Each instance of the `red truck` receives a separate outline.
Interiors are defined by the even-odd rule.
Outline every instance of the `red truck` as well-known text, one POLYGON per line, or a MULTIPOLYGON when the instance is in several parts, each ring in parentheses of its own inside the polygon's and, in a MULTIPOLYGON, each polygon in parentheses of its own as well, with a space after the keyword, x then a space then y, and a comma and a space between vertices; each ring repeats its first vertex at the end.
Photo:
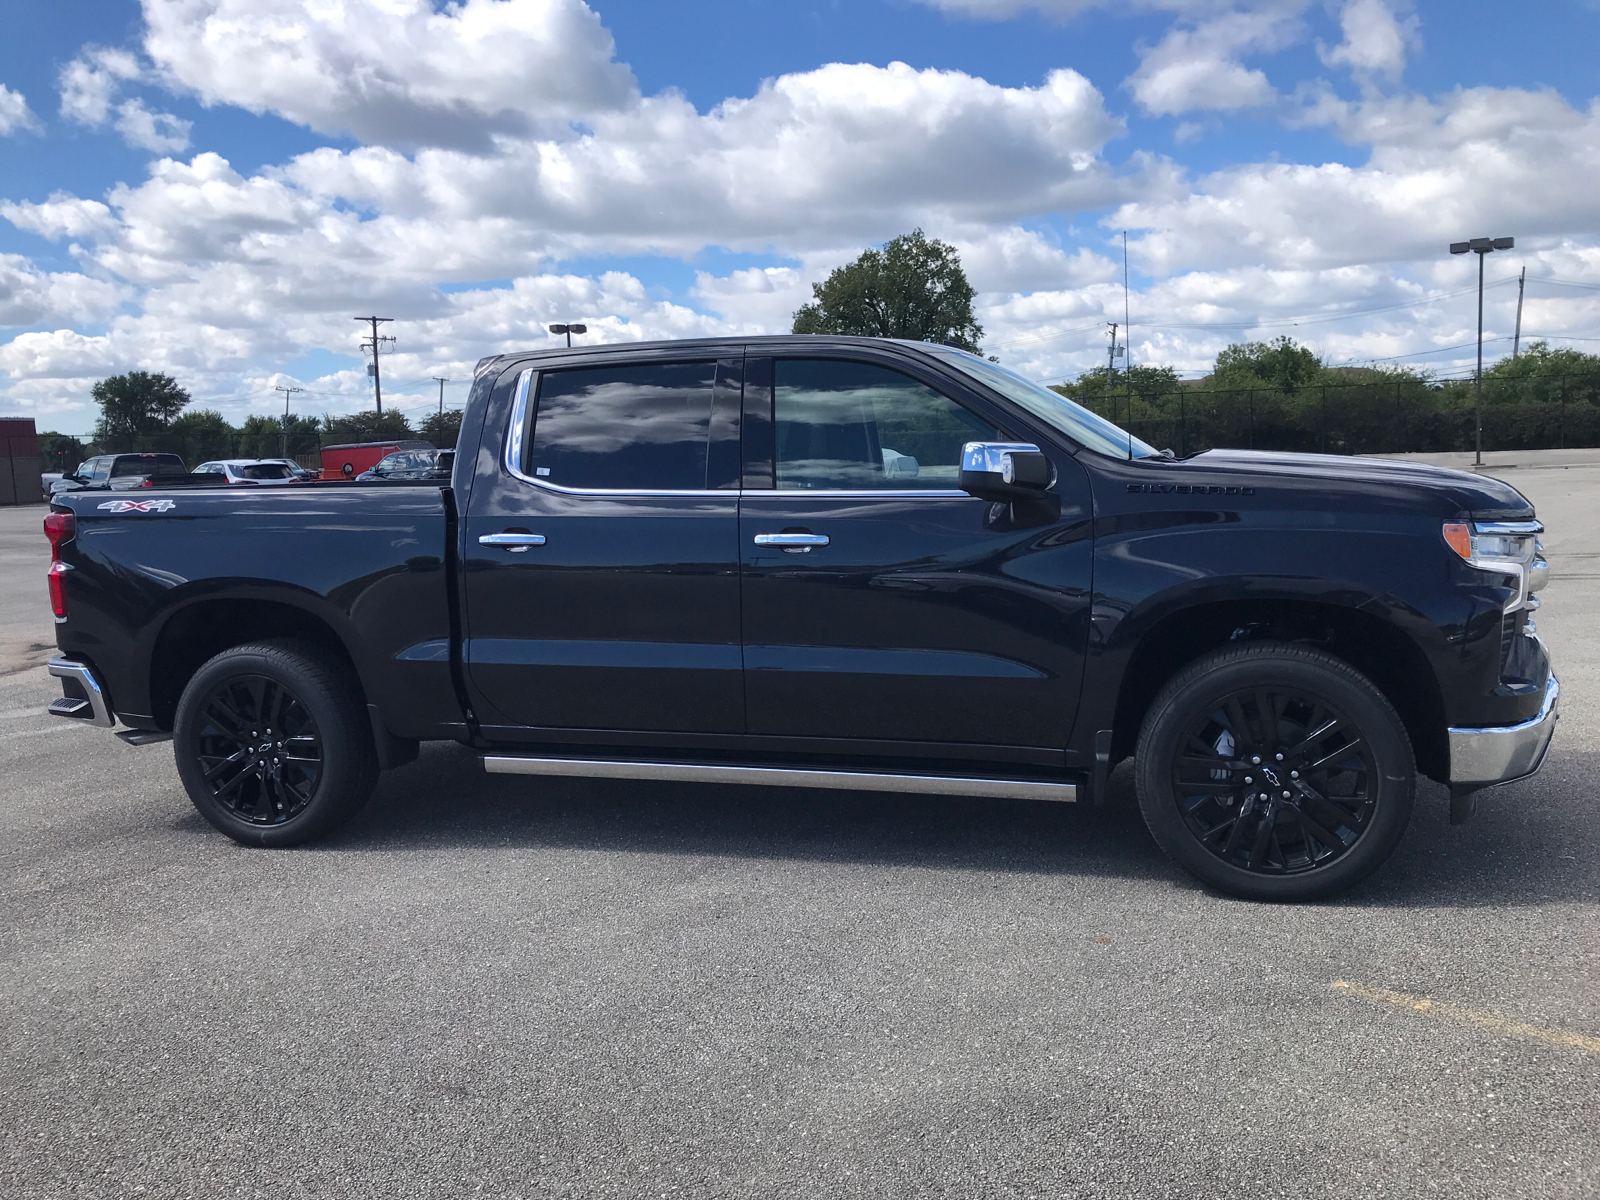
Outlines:
POLYGON ((321 449, 322 480, 349 480, 372 467, 388 454, 405 449, 434 449, 430 442, 418 440, 389 440, 326 446, 321 449))

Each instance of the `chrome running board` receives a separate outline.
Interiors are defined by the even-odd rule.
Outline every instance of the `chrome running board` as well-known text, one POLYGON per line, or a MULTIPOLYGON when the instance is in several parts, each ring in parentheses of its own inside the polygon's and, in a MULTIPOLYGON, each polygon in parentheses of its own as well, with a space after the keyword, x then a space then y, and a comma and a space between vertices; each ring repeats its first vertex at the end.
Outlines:
POLYGON ((1075 802, 1079 788, 1074 783, 1022 780, 796 768, 693 763, 560 758, 486 753, 482 760, 487 773, 752 785, 1075 802))

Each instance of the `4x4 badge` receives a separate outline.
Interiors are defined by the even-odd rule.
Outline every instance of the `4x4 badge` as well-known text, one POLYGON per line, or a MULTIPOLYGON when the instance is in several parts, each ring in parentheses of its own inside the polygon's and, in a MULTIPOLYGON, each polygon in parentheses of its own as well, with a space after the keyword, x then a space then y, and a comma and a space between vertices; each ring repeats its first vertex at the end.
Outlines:
POLYGON ((104 502, 98 505, 98 509, 115 513, 138 512, 166 512, 176 507, 175 501, 168 499, 158 499, 143 501, 124 500, 120 499, 104 502))

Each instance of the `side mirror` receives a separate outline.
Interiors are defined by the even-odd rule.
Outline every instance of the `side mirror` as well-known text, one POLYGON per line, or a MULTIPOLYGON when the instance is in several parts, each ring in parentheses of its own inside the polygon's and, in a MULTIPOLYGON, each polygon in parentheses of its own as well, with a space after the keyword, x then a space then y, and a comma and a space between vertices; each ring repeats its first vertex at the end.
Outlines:
POLYGON ((978 498, 999 502, 1039 498, 1053 482, 1053 468, 1048 458, 1034 444, 969 442, 963 446, 959 479, 959 488, 978 498))

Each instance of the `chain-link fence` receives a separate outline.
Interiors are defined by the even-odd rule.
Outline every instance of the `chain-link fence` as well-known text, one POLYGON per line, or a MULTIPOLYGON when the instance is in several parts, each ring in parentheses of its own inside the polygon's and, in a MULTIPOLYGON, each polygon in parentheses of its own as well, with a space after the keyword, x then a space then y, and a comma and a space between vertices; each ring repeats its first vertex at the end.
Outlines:
MULTIPOLYGON (((1114 383, 1108 394, 1078 400, 1157 448, 1169 448, 1181 456, 1216 447, 1353 454, 1472 450, 1474 446, 1474 391, 1471 381, 1432 382, 1414 377, 1311 385, 1289 392, 1271 388, 1213 388, 1202 384, 1158 393, 1121 393, 1114 383)), ((1600 375, 1485 380, 1483 395, 1483 449, 1504 450, 1600 446, 1600 375)))

